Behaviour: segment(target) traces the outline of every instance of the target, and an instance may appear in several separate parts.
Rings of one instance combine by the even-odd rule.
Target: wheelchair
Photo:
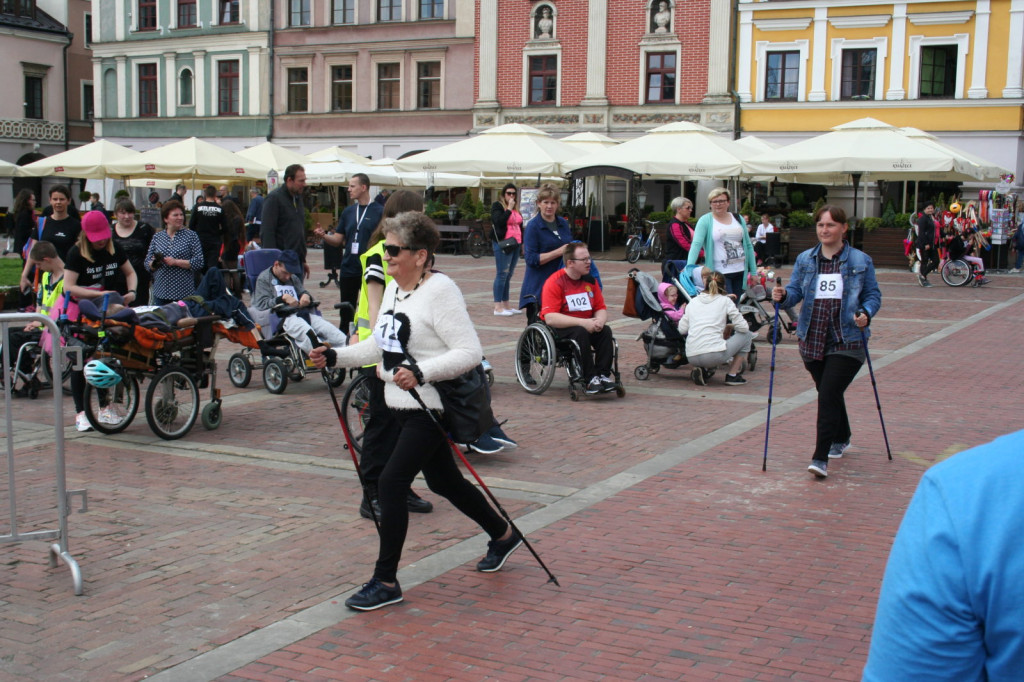
[[[281,323],[284,318],[302,311],[298,308],[279,304],[270,311],[268,328],[271,333],[271,337],[258,340],[259,359],[254,358],[254,351],[248,348],[230,356],[226,370],[231,382],[236,388],[246,388],[250,382],[254,369],[261,369],[265,388],[272,394],[283,394],[289,381],[302,381],[307,374],[320,374],[297,345],[285,332]],[[245,272],[249,290],[255,292],[256,280],[260,273],[271,266],[280,254],[280,250],[267,248],[251,251],[245,254],[244,261]],[[345,381],[345,370],[338,368],[329,369],[331,387],[340,387]],[[311,314],[320,315],[315,303]],[[334,304],[336,309],[349,304]]]
[[[969,284],[973,287],[981,286],[986,283],[983,272],[978,272],[975,265],[963,259],[947,259],[942,264],[940,268],[940,275],[945,284],[952,287],[959,287]]]
[[[565,368],[569,381],[570,400],[576,401],[585,390],[587,378],[582,376],[581,350],[574,340],[559,338],[548,325],[540,320],[529,325],[519,338],[516,345],[515,366],[516,378],[523,389],[532,394],[541,394],[549,388],[559,367]],[[626,392],[621,380],[618,364],[618,343],[613,338],[613,359],[612,372],[615,385],[615,393],[620,398],[624,397]]]
[[[0,387],[5,381],[9,381],[12,393],[16,397],[38,398],[40,391],[54,387],[54,381],[50,375],[51,361],[49,355],[40,345],[39,340],[30,340],[23,343],[11,356],[8,376],[0,375]],[[66,355],[58,385],[62,384],[70,377],[73,361]],[[0,342],[0,353],[3,353],[3,346]]]

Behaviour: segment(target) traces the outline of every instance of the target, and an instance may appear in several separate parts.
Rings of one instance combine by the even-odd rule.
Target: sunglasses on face
[[[384,247],[385,252],[392,258],[397,257],[401,252],[403,250],[413,251],[414,249],[408,246],[403,246],[392,244],[385,244]]]
[[[517,192],[513,191],[506,191],[505,193],[506,195],[515,196]]]

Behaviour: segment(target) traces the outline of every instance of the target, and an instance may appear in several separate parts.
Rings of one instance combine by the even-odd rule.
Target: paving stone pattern
[[[1008,359],[1024,333],[1023,278],[1000,274],[984,289],[919,288],[910,272],[880,272],[884,301],[870,346],[894,459],[887,461],[867,368],[847,392],[855,445],[822,482],[806,473],[814,427],[813,387],[790,336],[778,345],[767,473],[761,471],[771,348],[760,333],[758,366],[744,387],[725,387],[720,372],[706,388],[693,385],[686,370],[664,370],[641,383],[632,374],[645,355],[637,336],[647,324],[621,316],[628,263],[600,262],[628,396],[569,399],[564,375],[542,396],[527,395],[515,382],[511,358],[524,318],[491,316],[492,260],[441,255],[438,265],[460,284],[495,372],[494,405],[520,448],[471,460],[562,584],[555,588],[524,547],[496,574],[478,574],[473,568],[487,541],[471,522],[417,483],[436,511],[412,517],[400,574],[406,602],[375,613],[351,614],[341,604],[351,590],[370,578],[377,548],[373,525],[358,516],[358,485],[325,386],[314,374],[277,397],[264,391],[258,371],[247,389],[232,388],[222,368],[236,347],[221,344],[219,383],[225,394],[223,426],[212,432],[198,425],[181,441],[164,442],[151,433],[142,414],[117,437],[75,433],[70,399],[64,401],[68,487],[88,489],[88,511],[69,516],[70,548],[85,576],[85,595],[74,597],[67,567],[48,568],[45,541],[0,545],[0,680],[302,680],[857,680],[865,660],[878,589],[892,537],[921,473],[934,462],[1016,428],[1024,368]],[[20,531],[54,527],[52,402],[43,397],[12,401]],[[7,469],[0,470],[0,508],[8,513]],[[338,293],[315,288],[329,310]]]

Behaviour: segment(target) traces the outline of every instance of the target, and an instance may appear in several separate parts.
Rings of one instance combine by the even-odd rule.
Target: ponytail
[[[712,270],[706,267],[702,273],[702,278],[705,292],[712,296],[716,296],[722,294],[725,290],[725,280],[723,274]]]

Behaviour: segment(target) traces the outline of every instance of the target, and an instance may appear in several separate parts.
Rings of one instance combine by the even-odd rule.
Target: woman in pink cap
[[[82,217],[82,230],[75,245],[69,250],[65,267],[64,288],[77,301],[84,299],[100,299],[109,293],[112,300],[131,306],[137,295],[137,276],[126,255],[113,241],[110,223],[102,211],[90,211]],[[83,373],[78,371],[71,374],[71,390],[76,412],[76,428],[80,431],[91,430],[84,412],[84,396],[85,382]],[[106,408],[100,410],[99,419],[109,423],[120,423],[121,417],[105,413]],[[123,279],[115,276],[119,272],[123,275]]]

